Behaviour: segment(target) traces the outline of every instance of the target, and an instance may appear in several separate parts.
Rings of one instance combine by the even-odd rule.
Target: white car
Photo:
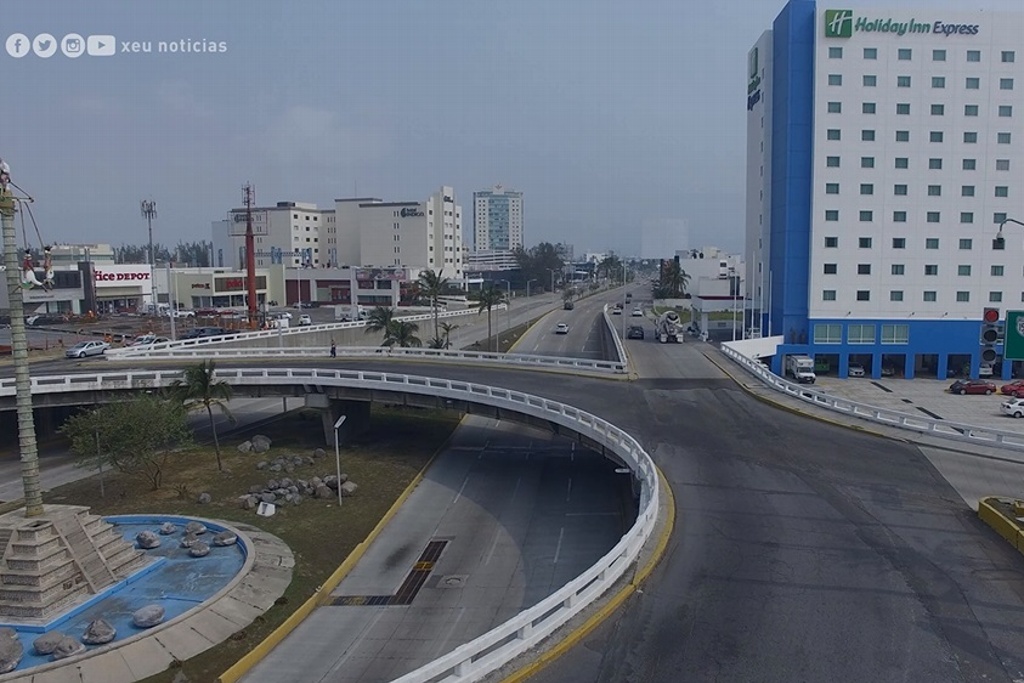
[[[1019,418],[1024,417],[1024,398],[1014,398],[1001,404],[1001,410],[1004,415],[1011,416],[1015,418]]]
[[[632,313],[632,317],[641,317],[643,316],[643,312],[641,308],[638,307],[633,309]]]
[[[88,356],[103,355],[109,346],[106,342],[100,341],[83,341],[67,349],[65,353],[66,358],[83,358]]]
[[[848,368],[848,377],[864,377],[866,373],[864,367],[859,364],[850,364]]]
[[[569,331],[569,326],[565,323],[558,323],[555,329],[555,334],[567,334]]]
[[[308,326],[312,325],[312,320],[310,315],[306,314],[303,314],[299,316],[298,326]]]
[[[176,318],[195,318],[195,312],[191,310],[176,310],[171,313],[172,316]]]

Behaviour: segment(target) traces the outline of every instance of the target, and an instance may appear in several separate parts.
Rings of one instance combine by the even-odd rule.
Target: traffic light
[[[996,346],[999,341],[1000,335],[1000,323],[999,325],[1000,312],[998,308],[985,308],[983,311],[983,321],[980,342],[982,347],[981,354],[981,361],[985,363],[992,363],[996,361],[998,356]]]

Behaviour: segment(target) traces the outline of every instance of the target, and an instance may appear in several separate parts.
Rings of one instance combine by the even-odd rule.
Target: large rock
[[[211,503],[213,497],[209,493],[203,492],[205,493],[200,493],[197,499],[197,503],[201,505],[205,505]]]
[[[322,458],[326,456],[326,451],[322,448],[316,448],[313,452],[313,458]]]
[[[276,463],[272,464],[271,464],[268,470],[272,472],[281,472],[283,468],[281,464]]]
[[[116,628],[104,619],[96,619],[89,624],[85,630],[81,639],[83,643],[90,645],[98,645],[110,642],[116,637]]]
[[[331,499],[335,497],[335,493],[332,489],[325,485],[322,484],[316,488],[315,493],[315,497],[318,499]]]
[[[280,480],[279,485],[280,488],[290,489],[293,484],[293,480],[289,478],[285,477]]]
[[[294,494],[291,503],[295,506],[299,505],[302,501],[303,500],[302,496],[298,494]]]
[[[213,540],[214,545],[219,546],[229,546],[235,544],[238,539],[236,534],[230,530],[226,529],[214,535]]]
[[[280,483],[276,479],[272,479],[267,482],[267,487],[263,490],[274,490],[280,487]]]
[[[247,440],[238,446],[237,449],[240,452],[244,453],[248,453],[252,451],[252,442]]]
[[[0,641],[0,674],[10,672],[16,669],[24,655],[24,647],[17,638],[2,638]]]
[[[322,485],[323,483],[322,479],[317,476],[313,476],[309,483],[311,487],[315,489]]]
[[[73,638],[66,636],[59,642],[52,653],[53,660],[58,660],[73,656],[83,652],[87,649],[84,644]]]
[[[342,497],[348,497],[353,496],[357,489],[358,485],[351,481],[345,481],[341,486],[341,493]]]
[[[191,521],[186,524],[185,529],[186,534],[202,535],[202,534],[206,533],[207,529],[202,523],[195,521]]]
[[[165,614],[165,609],[160,605],[156,604],[152,604],[143,607],[133,613],[132,621],[135,626],[141,628],[149,628],[157,625],[163,622]]]
[[[165,522],[160,526],[159,531],[159,535],[171,535],[177,532],[177,527],[174,523],[170,522]]]
[[[240,505],[242,509],[247,510],[251,510],[256,508],[259,500],[260,499],[251,495],[248,495],[241,498]]]
[[[272,492],[266,492],[261,494],[260,498],[260,502],[271,504],[276,502],[276,497]]]
[[[328,475],[323,478],[324,485],[336,490],[339,484],[337,475]]]
[[[0,627],[0,641],[5,640],[18,640],[18,635],[16,630],[10,627]]]
[[[159,536],[154,532],[147,530],[139,533],[136,537],[136,541],[140,549],[154,549],[160,546],[161,542]]]
[[[52,654],[57,645],[67,636],[59,631],[51,631],[36,638],[33,642],[33,648],[37,654],[43,656]]]
[[[202,541],[197,541],[189,550],[189,555],[197,558],[207,556],[210,552],[210,546],[206,543]]]
[[[257,484],[250,486],[248,490],[248,494],[254,494],[258,495],[264,491],[264,486]]]
[[[252,451],[256,453],[265,453],[270,449],[272,442],[269,438],[263,435],[256,435],[251,439]]]
[[[266,469],[269,465],[268,461],[262,460],[264,461],[259,461],[256,465],[256,469],[258,470],[262,470]]]
[[[183,537],[179,545],[184,548],[190,548],[194,546],[198,541],[198,536],[190,533],[186,533]]]

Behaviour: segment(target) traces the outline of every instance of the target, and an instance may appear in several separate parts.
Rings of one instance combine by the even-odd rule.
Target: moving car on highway
[[[568,324],[564,323],[558,323],[555,329],[555,334],[567,334],[569,330]]]
[[[76,344],[66,350],[65,354],[66,358],[83,358],[88,356],[103,355],[109,346],[106,342],[100,341],[84,341]]]
[[[627,339],[638,339],[643,340],[645,337],[645,335],[643,327],[638,325],[633,325],[628,328],[627,333]]]
[[[1001,410],[1003,414],[1017,418],[1024,417],[1024,398],[1013,398],[1001,404]]]

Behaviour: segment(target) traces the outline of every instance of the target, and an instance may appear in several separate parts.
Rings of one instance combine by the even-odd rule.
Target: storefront
[[[199,309],[242,309],[247,307],[248,279],[245,272],[214,268],[197,268],[195,269],[178,269],[171,272],[171,294],[178,308]],[[269,269],[257,269],[255,279],[257,305],[261,308],[265,305],[283,298],[284,289],[283,266]]]
[[[147,264],[94,264],[92,266],[95,289],[95,312],[103,314],[124,313],[143,311],[152,298],[153,292],[152,267]]]

